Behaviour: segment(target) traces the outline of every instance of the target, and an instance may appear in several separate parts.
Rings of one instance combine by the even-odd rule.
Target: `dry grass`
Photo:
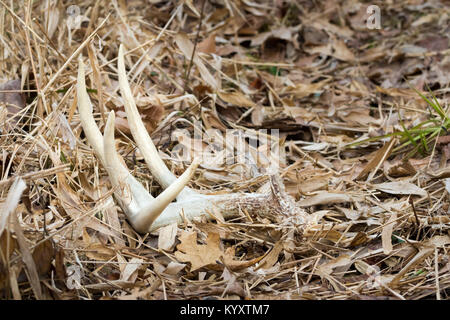
[[[439,0],[421,8],[414,0],[388,5],[381,1],[383,29],[369,31],[364,25],[364,7],[344,1],[302,1],[298,4],[280,1],[221,1],[213,2],[191,1],[98,1],[94,7],[91,1],[0,1],[0,83],[20,79],[11,87],[1,87],[0,184],[0,298],[13,299],[240,299],[448,299],[450,284],[448,251],[450,242],[449,183],[450,144],[445,130],[419,154],[392,151],[399,141],[386,139],[351,145],[357,141],[402,130],[430,118],[430,110],[409,84],[424,91],[428,83],[448,115],[449,69],[449,9]],[[129,79],[145,123],[170,170],[179,176],[189,164],[177,160],[172,137],[194,131],[195,121],[201,121],[203,131],[210,129],[279,129],[286,158],[279,168],[286,190],[311,217],[306,225],[284,216],[243,215],[230,221],[187,221],[182,226],[165,228],[160,235],[137,234],[128,224],[120,208],[111,200],[112,190],[106,173],[83,136],[76,105],[77,56],[82,53],[87,67],[87,80],[98,126],[102,129],[109,109],[117,113],[116,136],[118,149],[131,172],[156,196],[162,189],[155,183],[131,137],[118,88],[116,58],[120,43],[125,44]],[[234,165],[200,166],[190,186],[207,192],[252,192],[268,186],[269,179],[260,163]],[[198,256],[181,248],[189,243],[200,252],[218,252],[219,259],[195,269]],[[27,188],[22,192],[14,177],[23,177]],[[196,43],[197,54],[192,64],[189,46]],[[190,93],[192,98],[174,102],[168,99]]]

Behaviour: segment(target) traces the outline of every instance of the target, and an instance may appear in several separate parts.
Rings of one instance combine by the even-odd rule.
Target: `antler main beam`
[[[283,205],[269,194],[242,194],[234,193],[222,195],[207,195],[201,194],[186,186],[193,175],[199,163],[195,159],[185,172],[178,178],[169,170],[158,154],[157,150],[142,121],[136,106],[126,75],[123,48],[121,44],[119,51],[118,66],[119,84],[124,103],[126,113],[132,135],[150,170],[155,179],[165,190],[155,199],[129,172],[116,150],[114,136],[114,126],[115,116],[113,110],[109,114],[103,137],[97,126],[93,116],[91,102],[86,90],[84,66],[80,55],[77,86],[78,107],[82,126],[88,141],[102,164],[106,169],[115,192],[116,199],[133,227],[139,232],[150,232],[174,222],[183,223],[183,216],[188,219],[204,216],[211,217],[210,213],[218,209],[225,218],[238,215],[241,210],[264,212]],[[171,202],[176,198],[177,202]]]

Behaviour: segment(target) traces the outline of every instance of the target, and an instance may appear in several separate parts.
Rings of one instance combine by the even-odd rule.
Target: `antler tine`
[[[78,59],[78,66],[77,89],[77,101],[79,112],[81,122],[83,129],[88,141],[103,164],[105,163],[105,158],[103,152],[103,141],[101,133],[96,124],[93,116],[92,105],[88,94],[87,93],[85,81],[85,69],[81,53]]]
[[[136,218],[135,224],[136,226],[136,230],[142,232],[149,232],[149,230],[152,230],[152,226],[155,221],[159,217],[165,215],[162,213],[166,213],[166,207],[168,212],[174,211],[172,207],[172,202],[185,187],[192,177],[199,163],[195,158],[191,164],[179,178],[167,188],[149,205],[142,209],[141,213]]]
[[[171,185],[176,180],[176,176],[169,170],[158,154],[158,152],[142,121],[136,106],[127,78],[125,68],[123,46],[121,43],[119,50],[118,61],[119,84],[124,103],[125,109],[131,132],[136,143],[144,157],[145,160],[151,172],[160,185],[165,189]],[[187,187],[182,191],[177,198],[180,200],[197,193],[193,190]]]
[[[101,133],[95,122],[92,105],[88,94],[87,93],[85,81],[85,68],[81,54],[78,59],[79,66],[78,66],[77,89],[77,101],[80,119],[86,138],[103,165],[105,166],[106,162],[104,151],[103,138]],[[116,167],[117,174],[124,175],[129,171],[121,163]]]
[[[133,176],[129,174],[128,170],[120,161],[115,149],[111,152],[111,147],[107,148],[105,153],[104,140],[102,135],[94,120],[92,109],[92,105],[86,89],[84,65],[81,54],[78,59],[79,64],[77,82],[77,93],[78,107],[80,119],[84,132],[89,143],[100,160],[102,164],[107,170],[112,183],[113,187],[120,187],[120,181],[125,181],[125,185],[129,187],[122,192],[116,191],[116,196],[121,206],[131,221],[133,221],[134,217],[140,210],[141,206],[145,205],[152,202],[154,198]],[[112,136],[112,142],[114,145],[114,127],[109,126],[107,136]]]
[[[140,183],[126,170],[125,172],[121,170],[123,166],[120,160],[115,147],[114,132],[115,115],[113,110],[109,114],[105,129],[103,139],[105,162],[104,164],[113,187],[117,189],[116,195],[127,209],[131,216],[139,213],[141,207],[147,203],[151,203],[154,199]]]
[[[156,198],[148,198],[148,193],[141,184],[136,181],[128,171],[124,177],[118,174],[121,164],[115,147],[114,134],[114,128],[115,116],[114,111],[111,111],[108,117],[103,138],[105,160],[105,164],[113,186],[117,188],[116,195],[120,199],[122,207],[126,213],[133,227],[139,232],[147,232],[152,224],[164,210],[176,197],[191,179],[198,165],[198,161],[194,160],[187,170]]]

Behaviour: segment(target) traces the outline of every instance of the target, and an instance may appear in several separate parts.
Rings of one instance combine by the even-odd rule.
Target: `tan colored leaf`
[[[224,101],[236,106],[243,107],[252,107],[256,105],[242,93],[238,91],[231,92],[219,91],[218,94],[220,98]]]
[[[282,39],[284,40],[291,41],[292,39],[292,33],[290,29],[285,27],[281,27],[267,32],[258,33],[255,37],[252,37],[251,42],[251,46],[259,46],[263,44],[267,39],[272,38]]]
[[[12,253],[13,253],[17,246],[17,241],[12,237],[10,233],[6,232],[1,235],[0,236],[0,256],[5,258],[8,261]],[[7,278],[8,273],[7,271],[7,267],[4,263],[4,259],[0,259],[0,289],[2,289],[4,284],[3,283]]]
[[[334,43],[332,45],[334,50],[332,51],[331,55],[336,58],[340,60],[347,61],[351,61],[349,62],[355,61],[355,57],[353,53],[349,50],[345,43],[341,40],[336,40],[332,42]]]
[[[214,129],[218,129],[224,132],[228,129],[227,128],[221,121],[216,114],[203,108],[202,107],[201,116],[206,130],[208,130],[212,128]]]
[[[371,172],[367,180],[368,181],[370,181],[378,170],[384,161],[388,158],[392,151],[394,146],[395,146],[397,139],[393,138],[389,141],[390,142],[384,144],[384,146],[377,151],[375,153],[371,161],[370,160],[367,164],[357,177],[357,180],[365,178],[370,171]]]
[[[338,257],[322,265],[317,268],[317,273],[320,275],[330,275],[332,274],[334,269],[340,267],[349,266],[352,262],[352,261],[351,257],[347,254],[343,254]]]
[[[178,229],[177,222],[172,224],[164,227],[159,230],[158,244],[158,248],[161,250],[172,251],[174,246]]]
[[[318,151],[323,150],[328,147],[329,144],[325,142],[321,142],[319,143],[313,143],[306,146],[302,147],[303,150],[310,151]]]
[[[394,211],[385,225],[382,230],[382,239],[383,253],[387,255],[391,253],[393,248],[392,243],[392,233],[394,229],[395,223],[393,222],[397,219],[397,215]]]
[[[353,220],[353,221],[357,220],[361,216],[361,212],[357,210],[350,209],[348,208],[338,207],[339,210],[343,212],[347,219]]]
[[[210,35],[197,45],[197,50],[201,52],[209,54],[213,53],[215,54],[216,53],[215,34],[212,34]]]
[[[420,263],[430,255],[434,252],[434,247],[430,246],[423,246],[417,254],[411,259],[409,261],[395,276],[391,281],[391,285],[395,286],[402,278],[405,274],[415,266]]]
[[[55,256],[55,252],[52,240],[49,239],[36,246],[33,252],[33,259],[36,265],[39,276],[44,276],[50,272],[53,260]]]
[[[352,197],[347,194],[341,193],[333,193],[325,191],[321,191],[309,198],[299,201],[297,204],[302,207],[306,207],[315,205],[326,204],[336,203],[351,202],[353,201]]]
[[[386,193],[392,194],[403,195],[418,195],[423,197],[427,196],[427,192],[423,189],[411,183],[404,181],[397,181],[393,182],[390,182],[378,184],[373,185],[373,187],[377,189]]]
[[[450,242],[450,236],[446,235],[442,235],[442,236],[437,235],[432,238],[428,240],[428,244],[429,243],[436,247],[444,247],[444,246],[449,244]]]
[[[122,271],[120,280],[128,282],[128,281],[132,281],[133,282],[136,280],[137,276],[138,269],[139,269],[143,262],[143,260],[139,258],[134,257],[128,262],[127,263],[123,271]]]
[[[329,82],[329,80],[327,79],[316,83],[302,83],[300,82],[293,86],[287,88],[287,93],[293,94],[298,99],[309,96],[311,94],[321,91],[325,84]],[[288,108],[286,109],[290,110],[293,108]]]
[[[163,273],[169,275],[175,275],[179,272],[186,267],[186,264],[174,262],[175,261],[171,261],[167,266]]]
[[[43,9],[45,19],[45,23],[42,25],[46,26],[47,37],[50,39],[52,38],[57,28],[60,23],[60,9],[57,1],[43,1],[42,3],[44,8]]]
[[[31,254],[29,246],[27,241],[24,235],[16,214],[13,214],[12,217],[14,229],[22,256],[22,259],[26,266],[28,271],[29,281],[34,294],[36,299],[38,300],[42,299],[42,290],[36,265]]]
[[[300,183],[294,184],[297,189],[297,190],[304,194],[307,193],[313,192],[322,189],[326,189],[328,185],[328,181],[323,176],[321,177],[314,177],[310,179],[305,180]]]
[[[265,255],[260,264],[259,264],[257,269],[261,268],[264,269],[268,269],[274,266],[278,260],[279,255],[283,248],[283,243],[280,239],[274,246],[269,252],[269,253]]]
[[[335,24],[333,24],[322,18],[318,18],[320,19],[315,19],[311,22],[311,26],[313,26],[313,27],[321,30],[325,30],[342,37],[351,38],[354,33],[352,30],[347,27],[343,26],[342,27]]]
[[[349,247],[354,247],[359,246],[365,243],[369,240],[371,240],[367,237],[366,233],[362,232],[358,232],[351,241],[349,245]]]
[[[337,39],[334,39],[325,45],[313,46],[304,50],[310,54],[318,53],[334,57],[337,59],[344,61],[348,61],[350,62],[355,61],[355,57],[353,53],[348,48],[345,43],[341,40]]]
[[[21,82],[19,79],[7,81],[6,83],[0,84],[0,106],[6,106],[7,114],[7,119],[11,119],[7,124],[6,129],[9,130],[13,128],[16,124],[18,120],[18,117],[13,117],[17,114],[24,108],[26,104],[24,97],[20,91],[21,89]]]
[[[117,255],[113,249],[109,248],[104,245],[100,243],[92,243],[85,249],[86,251],[86,256],[91,259],[93,260],[97,260],[106,261]]]
[[[204,81],[215,91],[220,87],[217,81],[211,74],[204,64],[200,59],[196,52],[193,58],[194,65],[195,63],[201,76]],[[192,53],[194,49],[194,46],[185,33],[178,33],[175,37],[175,42],[180,50],[181,50],[185,57],[189,61],[192,57]]]
[[[55,275],[56,273],[55,280],[59,282],[57,283],[64,284],[65,284],[66,276],[66,270],[64,260],[64,251],[62,248],[58,248],[55,255]]]
[[[100,109],[102,118],[105,123],[106,121],[106,111],[104,106],[103,97],[103,92],[102,77],[100,71],[99,64],[97,58],[97,54],[94,46],[91,42],[87,47],[88,54],[91,66],[92,66],[93,75],[97,92],[97,96],[99,108]]]
[[[191,263],[191,272],[209,265],[216,265],[223,254],[219,247],[220,245],[220,239],[218,233],[209,233],[205,245],[197,245],[197,232],[189,232],[183,231],[179,239],[181,242],[177,247],[178,251],[175,252],[175,256],[179,261]]]
[[[416,169],[411,163],[409,159],[402,159],[391,163],[386,161],[384,162],[383,171],[389,176],[394,177],[411,176],[415,175],[417,171]]]
[[[18,274],[21,267],[20,267],[16,265],[10,268],[10,272],[9,277],[10,287],[13,295],[13,299],[16,300],[20,300],[22,299],[17,279],[17,274]]]
[[[234,260],[234,248],[228,248],[225,253],[221,248],[219,233],[210,232],[207,237],[205,246],[197,244],[197,232],[191,232],[183,231],[179,239],[181,242],[177,247],[178,251],[175,252],[175,256],[179,261],[191,263],[191,272],[199,269],[203,267],[207,267],[214,270],[219,270],[223,269],[223,263],[232,270],[237,270],[251,266],[258,262],[262,257],[255,258],[249,261],[238,261]]]

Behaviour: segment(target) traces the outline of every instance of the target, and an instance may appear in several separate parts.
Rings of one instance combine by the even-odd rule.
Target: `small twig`
[[[419,221],[417,213],[415,208],[413,199],[411,198],[409,198],[409,203],[411,204],[415,218],[415,222],[417,230],[416,240],[418,241],[420,236],[420,230],[421,232],[420,225],[420,221]]]
[[[183,95],[185,94],[188,88],[188,85],[190,76],[190,72],[192,67],[193,61],[195,54],[198,41],[201,28],[203,19],[204,11],[206,0],[203,0],[202,4],[197,33],[196,36],[194,43],[194,46],[189,64],[186,75],[184,88]]]
[[[435,248],[434,252],[435,256],[434,259],[435,271],[435,276],[436,294],[436,298],[437,300],[441,300],[439,280],[439,276],[438,257],[438,248]]]
[[[39,206],[43,213],[42,212],[43,218],[43,232],[44,232],[43,236],[44,238],[49,235],[47,228],[46,213],[45,215],[44,209],[45,211],[45,206],[44,201],[45,201],[41,195],[40,190],[34,180],[33,183],[36,190],[38,198],[38,202]]]
[[[420,226],[420,222],[418,218],[418,216],[415,208],[413,199],[411,198],[409,198],[409,202],[411,205],[414,213],[416,225],[418,229]]]
[[[46,177],[44,176],[52,175],[57,173],[66,171],[70,169],[70,165],[68,164],[64,164],[66,165],[63,165],[35,172],[28,173],[21,176],[20,177],[24,180],[26,181]],[[18,176],[14,176],[4,180],[0,180],[0,188],[9,186],[17,177]]]

